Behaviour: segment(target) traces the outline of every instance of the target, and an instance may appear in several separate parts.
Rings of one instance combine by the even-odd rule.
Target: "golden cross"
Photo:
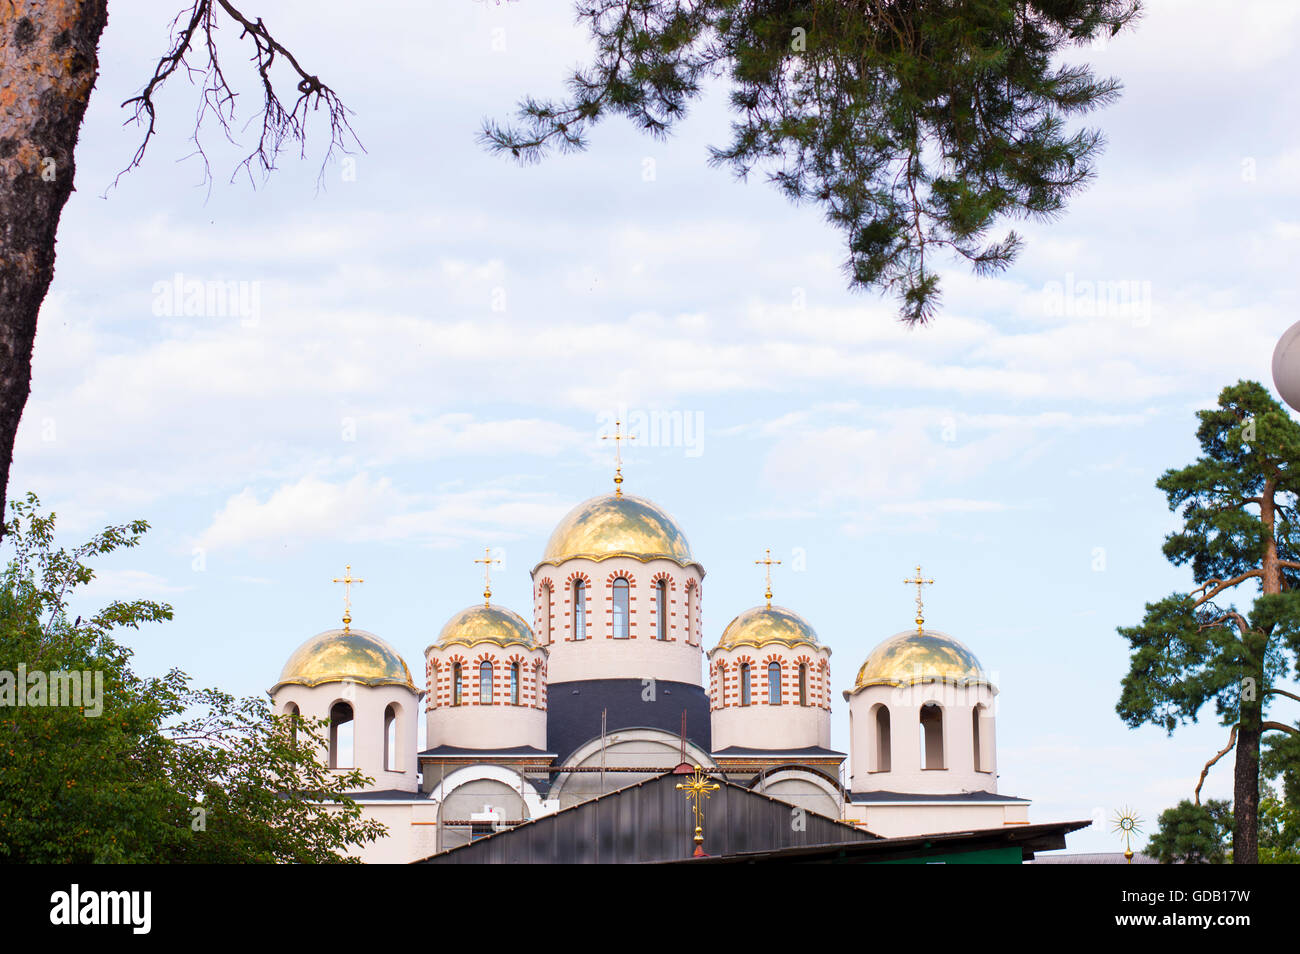
[[[765,565],[765,585],[766,583],[765,596],[768,608],[770,607],[772,597],[770,569],[772,565],[781,565],[781,560],[773,561],[770,556],[771,553],[770,548],[765,551],[766,555],[766,559],[754,561],[756,565]]]
[[[904,579],[904,584],[915,584],[917,588],[916,604],[917,610],[916,624],[917,622],[918,633],[922,633],[924,620],[923,614],[922,587],[923,584],[932,584],[936,581],[932,579],[923,579],[921,576],[921,568],[919,564],[916,568],[916,579]]]
[[[694,855],[699,856],[704,856],[703,845],[702,820],[703,816],[700,802],[701,798],[708,799],[711,792],[716,791],[720,788],[719,784],[710,782],[707,776],[703,775],[701,766],[696,765],[694,775],[686,781],[676,785],[676,789],[685,791],[691,802],[695,821],[694,842],[695,846]]]
[[[616,448],[616,474],[614,480],[616,487],[616,496],[622,496],[621,487],[623,480],[621,472],[621,466],[622,462],[621,453],[621,442],[635,439],[635,435],[622,435],[621,430],[621,421],[616,419],[616,433],[612,437],[608,435],[602,435],[601,440],[614,439]]]
[[[363,579],[355,578],[351,577],[350,568],[350,564],[345,566],[345,576],[342,578],[335,578],[332,582],[345,584],[345,611],[343,617],[344,631],[348,632],[350,628],[351,617],[350,612],[350,586],[354,583],[364,583]]]
[[[492,557],[491,548],[485,546],[485,558],[475,558],[474,563],[485,564],[485,589],[484,593],[485,605],[489,605],[491,596],[490,581],[490,569],[492,564],[499,564],[503,561]]]

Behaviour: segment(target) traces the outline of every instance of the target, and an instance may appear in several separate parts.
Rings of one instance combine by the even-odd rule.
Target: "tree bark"
[[[1242,675],[1253,679],[1253,691],[1247,692],[1244,682],[1240,690],[1239,731],[1234,769],[1233,840],[1233,864],[1258,864],[1258,848],[1259,766],[1264,688],[1263,663],[1267,647],[1268,635],[1251,632],[1245,638],[1250,670]],[[1264,535],[1261,587],[1264,594],[1280,594],[1283,588],[1275,535],[1276,507],[1275,501],[1276,485],[1272,479],[1265,484],[1260,497],[1261,519]]]
[[[6,515],[6,498],[15,438],[30,390],[32,352],[39,311],[53,277],[57,228],[63,209],[74,187],[74,150],[98,69],[97,47],[107,20],[107,0],[0,0],[0,518]]]

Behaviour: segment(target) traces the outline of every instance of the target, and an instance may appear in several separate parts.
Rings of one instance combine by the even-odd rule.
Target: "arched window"
[[[685,618],[683,626],[684,638],[688,644],[692,641],[696,595],[696,588],[693,581],[687,584],[685,596]]]
[[[668,585],[666,580],[660,579],[656,584],[656,639],[663,640],[668,640]]]
[[[520,666],[518,662],[514,662],[511,666],[510,671],[510,704],[517,706],[520,704]]]
[[[552,588],[549,582],[542,585],[540,594],[542,599],[541,616],[542,643],[549,645],[552,637],[551,628],[552,600]]]
[[[585,585],[582,580],[575,580],[572,586],[572,593],[574,629],[574,640],[586,640],[586,622]]]
[[[886,772],[891,771],[891,731],[889,710],[882,705],[876,709],[875,724],[876,748],[875,771]]]
[[[397,720],[395,706],[391,704],[386,707],[384,718],[384,770],[394,772],[398,771],[397,740]]]
[[[740,668],[740,675],[741,705],[746,706],[750,705],[751,690],[750,665],[748,663],[743,663]]]
[[[717,684],[718,690],[717,699],[719,708],[727,706],[726,695],[727,686],[726,681],[726,667],[725,662],[719,661],[717,669]]]
[[[799,667],[798,683],[799,705],[804,706],[808,705],[807,698],[807,664],[801,663]]]
[[[972,724],[974,759],[974,771],[989,773],[993,771],[992,760],[992,748],[989,743],[988,732],[989,723],[986,707],[982,705],[976,705],[972,712]]]
[[[294,703],[289,703],[286,707],[284,713],[289,719],[289,725],[291,744],[297,745],[298,730],[301,717],[299,707]]]
[[[770,705],[780,705],[782,701],[781,698],[781,665],[774,661],[769,664],[767,677],[768,683],[768,700]]]
[[[337,702],[330,709],[329,768],[351,768],[353,764],[353,711],[351,705],[345,702]]]
[[[462,705],[463,693],[463,670],[461,662],[454,662],[452,669],[452,706],[458,706]]]
[[[629,639],[629,583],[626,578],[620,577],[613,581],[612,601],[613,613],[613,637],[617,639]]]
[[[479,667],[479,704],[491,704],[493,700],[493,667],[491,662],[484,660]]]
[[[942,707],[933,703],[928,703],[921,707],[920,724],[922,769],[935,770],[944,768],[943,723]]]

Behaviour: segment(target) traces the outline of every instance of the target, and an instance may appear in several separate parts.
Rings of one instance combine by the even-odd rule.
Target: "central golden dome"
[[[932,681],[959,684],[989,684],[980,663],[971,650],[951,636],[934,630],[910,630],[898,634],[879,644],[869,655],[857,674],[855,690],[876,685],[903,686]]]
[[[655,504],[643,498],[613,493],[592,498],[577,506],[564,517],[551,536],[539,565],[561,563],[572,558],[585,558],[597,561],[616,556],[628,556],[645,562],[654,559],[669,559],[683,566],[695,563],[685,536],[672,518]]]
[[[531,649],[538,647],[530,625],[517,614],[501,607],[486,605],[475,605],[456,614],[445,624],[435,645],[441,649],[453,644],[471,646],[486,642],[501,646],[518,645]]]
[[[355,682],[370,686],[401,685],[415,689],[407,664],[393,647],[376,635],[362,630],[335,630],[322,632],[302,644],[288,659],[272,692],[287,683],[311,687],[330,682]]]
[[[760,647],[775,643],[787,646],[805,645],[830,652],[829,648],[821,646],[811,625],[793,611],[777,606],[762,606],[747,610],[732,620],[724,630],[716,649],[728,649],[741,645]]]

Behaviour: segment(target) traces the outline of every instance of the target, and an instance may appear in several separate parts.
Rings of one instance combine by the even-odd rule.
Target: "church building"
[[[366,814],[387,825],[388,837],[357,850],[364,861],[399,862],[418,860],[649,780],[685,765],[808,813],[880,836],[897,837],[1028,825],[1029,801],[997,792],[996,691],[974,653],[955,638],[924,626],[918,566],[916,627],[889,637],[873,649],[847,684],[832,677],[830,643],[798,611],[772,604],[770,553],[758,563],[768,569],[766,602],[737,612],[714,641],[707,634],[704,611],[705,570],[674,518],[650,500],[622,493],[621,460],[613,492],[579,503],[557,525],[531,574],[533,606],[523,614],[491,602],[491,554],[486,552],[484,599],[452,615],[425,650],[422,682],[417,684],[406,662],[382,637],[352,627],[349,609],[341,627],[314,636],[292,652],[270,693],[275,711],[329,720],[329,766],[361,769],[374,783],[354,796]],[[832,747],[831,714],[837,694],[848,707],[851,727],[847,754]],[[339,582],[354,583],[350,569]]]

